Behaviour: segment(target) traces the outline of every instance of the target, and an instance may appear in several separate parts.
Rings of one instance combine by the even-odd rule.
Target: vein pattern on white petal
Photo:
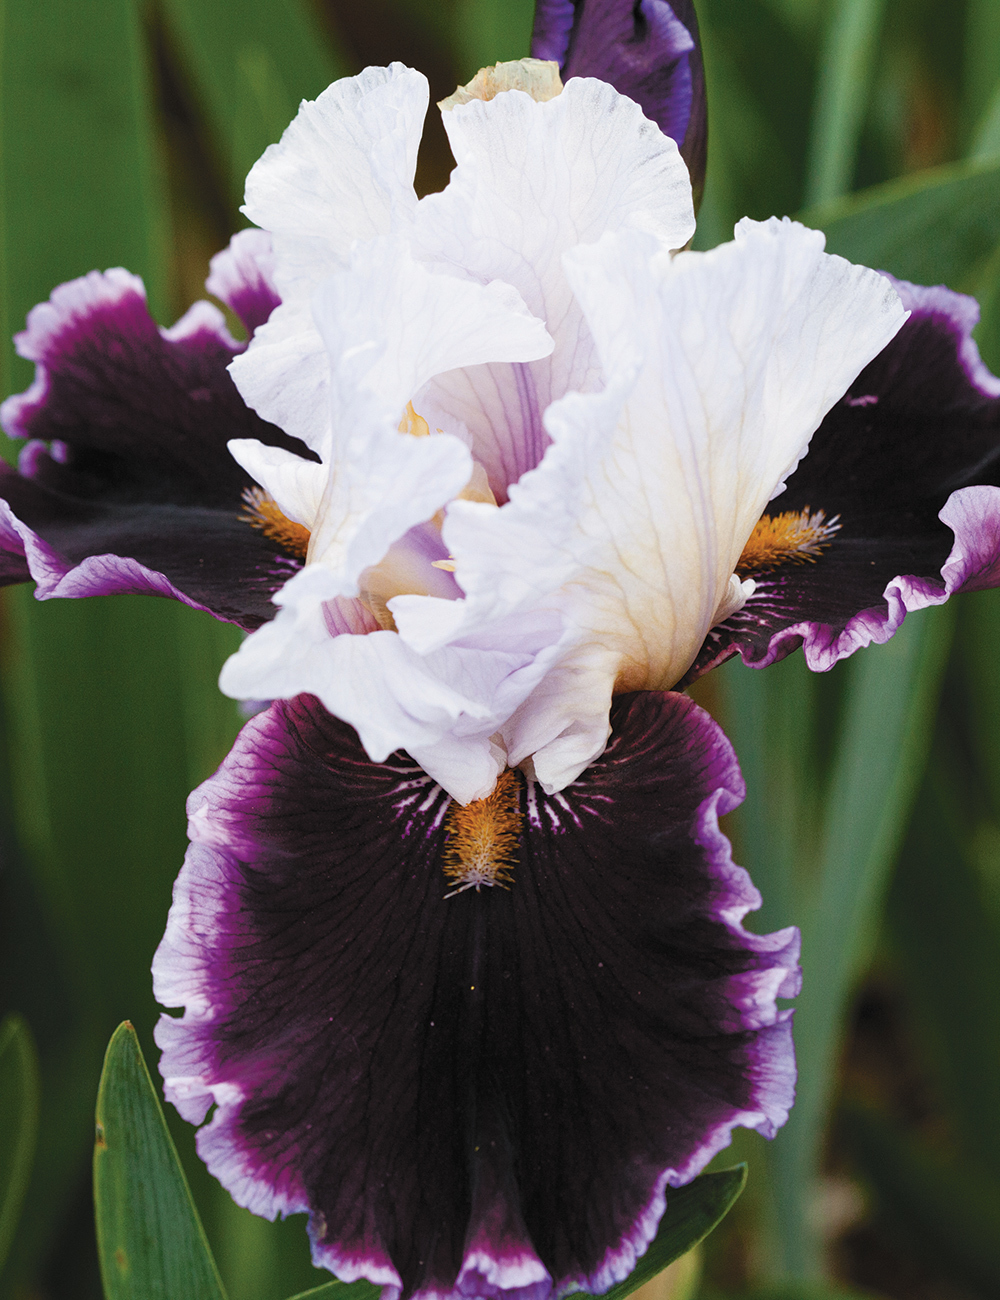
[[[353,242],[389,232],[411,218],[416,205],[413,181],[420,138],[428,101],[428,85],[423,75],[396,62],[387,68],[369,67],[357,76],[336,81],[314,101],[305,101],[278,143],[270,146],[248,174],[244,210],[253,222],[272,233],[275,281],[283,300],[308,296],[325,275],[344,266]]]
[[[561,255],[576,244],[593,242],[609,231],[639,228],[653,233],[666,249],[683,246],[694,232],[694,218],[688,173],[675,144],[643,116],[638,106],[603,82],[577,77],[555,99],[539,104],[517,90],[455,108],[443,116],[458,165],[446,190],[419,203],[413,235],[419,254],[461,267],[482,281],[500,278],[516,287],[533,313],[545,319],[557,345],[550,359],[523,367],[489,367],[441,377],[430,386],[428,400],[467,426],[499,500],[505,499],[507,486],[539,461],[548,441],[539,416],[550,402],[571,389],[593,390],[601,378],[590,334],[564,274]]]
[[[317,449],[326,431],[329,394],[326,356],[312,317],[310,299],[321,280],[348,265],[352,244],[409,226],[417,203],[412,183],[428,94],[426,78],[396,62],[387,68],[368,67],[361,75],[335,82],[314,101],[305,101],[279,143],[270,146],[248,175],[244,212],[272,235],[273,277],[283,301],[230,371],[244,399],[256,412]]]
[[[504,730],[512,761],[534,751],[536,772],[547,788],[559,788],[577,775],[605,726],[611,690],[669,688],[684,674],[723,602],[741,549],[768,499],[803,453],[824,414],[862,368],[896,333],[906,315],[887,279],[824,253],[822,236],[789,222],[741,223],[735,242],[708,253],[665,257],[654,241],[620,234],[566,255],[567,272],[593,332],[608,382],[601,394],[570,393],[548,411],[545,422],[554,442],[541,465],[511,489],[509,505],[492,513],[465,501],[451,504],[443,540],[456,559],[456,578],[467,594],[464,627],[499,626],[531,607],[559,611],[570,628],[553,675]]]

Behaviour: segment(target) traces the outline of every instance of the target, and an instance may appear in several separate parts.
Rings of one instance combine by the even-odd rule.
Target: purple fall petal
[[[0,490],[17,523],[7,518],[0,539],[8,557],[0,569],[0,582],[34,577],[40,597],[134,591],[173,596],[250,629],[274,615],[270,597],[299,564],[240,518],[247,477],[227,451],[228,439],[248,436],[301,452],[301,446],[246,408],[225,368],[243,346],[230,336],[220,311],[206,302],[196,303],[172,329],[160,331],[148,313],[142,281],[119,268],[63,284],[29,314],[27,329],[15,339],[20,354],[36,363],[36,379],[25,393],[9,398],[0,409],[0,421],[9,436],[27,439],[16,473],[3,469]],[[212,286],[253,328],[277,300],[268,281],[262,231],[244,232],[213,263]]]
[[[707,152],[707,106],[698,27],[693,0],[547,0],[537,0],[532,43],[533,56],[559,62],[564,81],[575,75],[601,78],[640,104],[645,114],[678,144],[690,172],[697,203],[703,187]]]
[[[510,887],[450,892],[441,864],[449,825],[449,798],[403,754],[373,765],[350,730],[307,697],[275,705],[246,726],[227,762],[189,801],[192,841],[153,971],[158,999],[186,1011],[182,1019],[162,1016],[157,1033],[167,1097],[195,1124],[217,1109],[199,1135],[199,1152],[239,1202],[266,1216],[308,1210],[315,1260],[347,1279],[366,1277],[399,1292],[540,1300],[579,1286],[599,1292],[627,1274],[655,1232],[669,1187],[691,1179],[742,1123],[770,1135],[785,1120],[795,1087],[789,1016],[774,1000],[797,992],[797,932],[755,937],[741,923],[760,899],[716,822],[744,796],[730,744],[707,716],[682,695],[645,694],[617,700],[609,749],[578,781],[554,797],[520,780],[517,858]]]
[[[823,510],[828,519],[840,515],[840,530],[814,563],[788,564],[754,575],[758,588],[740,611],[712,630],[688,679],[699,675],[738,650],[747,664],[763,668],[801,646],[811,668],[823,671],[864,645],[888,641],[908,613],[945,601],[953,592],[1000,585],[1000,384],[982,362],[970,334],[979,317],[976,301],[942,287],[929,288],[893,281],[912,315],[888,347],[861,374],[816,432],[806,456],[768,512]]]

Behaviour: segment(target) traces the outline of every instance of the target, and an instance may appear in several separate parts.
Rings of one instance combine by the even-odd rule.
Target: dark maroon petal
[[[222,301],[240,318],[249,335],[266,322],[274,308],[281,302],[273,280],[273,258],[270,233],[251,227],[233,236],[228,247],[212,257],[206,287],[209,292]]]
[[[576,783],[551,798],[521,780],[517,862],[510,887],[454,894],[442,870],[450,801],[404,754],[373,765],[350,730],[307,697],[276,704],[248,724],[221,770],[189,800],[191,844],[154,968],[157,996],[164,1005],[186,1008],[183,1019],[162,1016],[157,1033],[167,1097],[195,1124],[217,1109],[198,1137],[201,1156],[239,1202],[264,1215],[309,1211],[315,1261],[347,1279],[366,1277],[398,1291],[539,1300],[578,1286],[599,1292],[628,1273],[657,1228],[668,1188],[694,1177],[740,1123],[771,1135],[786,1117],[795,1084],[789,1016],[774,1000],[797,992],[797,932],[755,937],[741,923],[760,897],[732,856],[716,819],[741,801],[743,784],[730,746],[714,723],[685,696],[646,693],[616,700],[610,746]]]
[[[983,364],[970,333],[979,318],[975,301],[944,288],[927,288],[894,281],[911,316],[894,340],[863,372],[825,419],[784,493],[771,503],[769,513],[823,509],[828,519],[840,515],[840,531],[816,563],[786,564],[769,573],[754,574],[759,587],[743,609],[711,632],[690,676],[695,676],[738,650],[747,663],[761,668],[801,646],[812,669],[823,670],[861,646],[890,639],[907,613],[941,602],[963,587],[1000,585],[997,569],[998,495],[992,488],[1000,482],[1000,383]]]
[[[563,77],[588,76],[602,79],[640,104],[645,114],[676,141],[689,168],[696,197],[702,193],[707,149],[707,110],[698,25],[692,0],[537,0],[531,53],[536,57],[559,62]]]
[[[248,477],[226,450],[229,439],[252,437],[293,450],[304,448],[246,408],[225,368],[243,345],[231,339],[218,308],[199,302],[170,330],[160,330],[149,315],[141,280],[117,268],[64,284],[29,314],[27,330],[16,338],[19,353],[37,364],[35,381],[27,392],[8,399],[0,409],[0,421],[10,436],[29,439],[20,456],[18,474],[6,470],[0,478],[2,497],[32,538],[25,564],[22,533],[8,528],[0,543],[10,557],[0,569],[0,583],[35,577],[41,597],[142,590],[172,595],[251,629],[275,613],[268,598],[300,564],[240,519]],[[243,232],[213,268],[214,288],[252,319],[270,293],[257,232]]]
[[[251,631],[275,615],[271,596],[300,566],[299,561],[276,551],[270,542],[231,512],[170,504],[107,506],[60,497],[0,463],[0,584],[34,579],[38,599],[131,593],[169,596]]]

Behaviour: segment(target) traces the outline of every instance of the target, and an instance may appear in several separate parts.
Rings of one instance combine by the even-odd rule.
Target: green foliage
[[[1000,1291],[1000,1181],[968,1166],[943,1158],[929,1143],[920,1140],[872,1111],[857,1108],[848,1110],[842,1119],[861,1169],[881,1199],[898,1229],[947,1260],[953,1273],[988,1296]]]
[[[37,1133],[39,1089],[37,1056],[29,1028],[20,1016],[8,1015],[0,1025],[0,1269],[4,1263],[17,1226],[32,1164]]]
[[[629,1277],[605,1293],[607,1300],[622,1300],[692,1249],[710,1233],[727,1214],[745,1187],[747,1178],[746,1164],[731,1169],[703,1175],[684,1187],[668,1191],[667,1208],[655,1238]]]
[[[1000,165],[995,158],[986,161],[952,164],[889,183],[803,215],[803,221],[826,231],[829,249],[851,260],[885,269],[902,278],[925,284],[943,283],[965,292],[978,288],[1000,241],[1000,212],[996,201],[1000,182]]]
[[[828,31],[822,49],[805,198],[810,204],[832,199],[848,191],[851,185],[860,134],[870,93],[879,36],[887,0],[836,0],[831,12]]]
[[[267,146],[277,140],[295,113],[301,98],[315,98],[328,84],[348,71],[342,57],[321,39],[313,10],[301,0],[165,0],[164,17],[212,130],[216,150],[236,204],[242,201],[244,176]]]
[[[132,1025],[125,1021],[115,1032],[108,1046],[97,1102],[94,1159],[94,1192],[99,1256],[106,1300],[225,1300],[225,1294]]]

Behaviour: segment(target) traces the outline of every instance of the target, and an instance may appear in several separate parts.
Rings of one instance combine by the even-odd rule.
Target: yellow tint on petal
[[[558,62],[525,58],[517,61],[499,62],[491,67],[481,69],[469,83],[460,87],[450,96],[437,104],[442,113],[474,100],[489,101],[504,91],[520,90],[528,94],[537,102],[545,102],[558,96],[563,89]]]
[[[411,401],[407,403],[403,416],[398,426],[398,431],[412,436],[419,437],[430,436],[429,426],[426,420],[416,412]]]

